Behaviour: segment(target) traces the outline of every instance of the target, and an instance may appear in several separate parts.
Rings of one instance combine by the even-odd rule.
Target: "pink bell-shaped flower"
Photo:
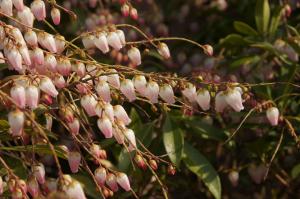
[[[236,112],[239,112],[244,109],[242,102],[242,98],[241,93],[236,89],[232,89],[234,90],[229,90],[228,93],[225,94],[225,99],[227,104],[233,108]]]
[[[107,76],[107,80],[109,83],[110,84],[117,89],[121,88],[120,87],[120,80],[119,75],[118,75],[116,70],[114,69],[112,69],[106,72],[113,73],[115,74],[111,74]]]
[[[113,122],[114,120],[114,111],[113,106],[109,103],[105,103],[103,109],[104,112],[107,117]]]
[[[170,85],[166,84],[164,84],[161,88],[160,86],[159,95],[163,100],[169,104],[173,104],[175,103],[175,99],[173,89]]]
[[[133,82],[129,79],[126,79],[121,82],[120,91],[121,89],[121,91],[129,101],[130,102],[134,101],[136,98]]]
[[[134,86],[137,91],[143,96],[145,96],[146,95],[145,90],[146,92],[147,81],[145,77],[146,76],[140,75],[136,75],[133,79]]]
[[[130,12],[131,13],[129,13],[131,18],[135,20],[137,20],[139,16],[138,15],[137,9],[136,9],[132,7],[131,6]]]
[[[64,51],[66,42],[64,37],[61,35],[56,35],[55,37],[55,41],[57,52],[57,54],[60,54]]]
[[[8,61],[12,67],[14,69],[19,72],[21,72],[23,70],[22,63],[22,57],[18,50],[15,48],[11,48],[13,49],[10,49],[6,51],[4,51],[5,55],[8,60]]]
[[[43,50],[37,47],[36,48],[35,47],[33,51],[33,55],[32,59],[33,57],[33,62],[39,65],[44,65],[44,54]]]
[[[38,21],[41,21],[45,19],[46,17],[46,9],[45,4],[43,0],[34,0],[31,4],[31,10],[34,15]]]
[[[270,107],[272,108],[268,108],[266,112],[266,114],[267,118],[272,126],[276,126],[278,125],[279,115],[279,111],[277,107]]]
[[[10,91],[10,95],[16,105],[20,108],[25,108],[26,102],[25,92],[25,88],[23,86],[19,85],[16,85],[12,87]]]
[[[136,148],[136,140],[134,132],[132,129],[126,129],[124,132],[124,134],[127,140],[129,145],[128,150],[131,151],[135,150]]]
[[[69,197],[67,198],[78,199],[86,199],[86,197],[84,193],[83,189],[81,185],[78,181],[72,179],[72,181],[69,185],[64,188],[64,190],[66,194]]]
[[[205,111],[206,111],[210,109],[210,100],[211,98],[209,93],[208,90],[205,89],[203,90],[198,91],[196,98],[196,100],[198,104],[204,112]]]
[[[125,5],[122,5],[121,10],[122,14],[124,17],[128,17],[129,16],[130,8],[127,4],[123,4]]]
[[[165,59],[169,59],[170,57],[170,52],[168,46],[164,43],[159,43],[158,46],[158,51],[161,56]]]
[[[191,103],[195,102],[196,98],[196,88],[193,84],[189,83],[188,83],[186,87],[182,92],[182,93],[189,101]]]
[[[40,82],[40,85],[39,86],[42,91],[53,97],[56,97],[58,94],[58,92],[55,87],[52,81],[52,80],[47,77],[43,77]]]
[[[0,11],[5,14],[9,16],[12,16],[13,14],[13,5],[12,0],[3,0],[1,1],[0,2]]]
[[[17,16],[22,23],[31,28],[33,27],[35,17],[34,16],[30,8],[26,6],[24,6],[23,10],[19,10],[17,13]]]
[[[122,45],[119,37],[117,33],[115,32],[110,32],[109,34],[108,32],[107,39],[109,46],[110,46],[116,50],[119,51],[122,47]]]
[[[121,121],[126,125],[130,124],[131,120],[128,115],[124,108],[122,107],[124,106],[119,105],[115,105],[113,109],[114,109],[114,115],[117,119]]]
[[[44,184],[45,182],[45,168],[43,164],[41,163],[37,163],[39,164],[34,165],[32,169],[33,170],[33,174],[36,178],[37,180],[40,184]]]
[[[27,185],[28,191],[33,198],[36,198],[38,196],[39,192],[39,185],[36,178],[34,177],[36,176],[30,176],[27,181]]]
[[[31,109],[34,109],[38,107],[39,99],[39,88],[33,85],[29,85],[31,86],[26,87],[25,94],[26,92],[26,102],[27,106]]]
[[[112,138],[113,134],[112,124],[110,120],[107,116],[103,115],[101,119],[100,117],[97,121],[97,124],[99,128],[103,134],[105,138]]]
[[[31,30],[29,30],[25,33],[24,37],[25,41],[26,41],[27,45],[32,46],[34,47],[38,45],[38,41],[37,36],[35,32]]]
[[[79,134],[80,124],[78,119],[76,118],[74,118],[72,122],[68,122],[67,124],[70,129],[70,130],[73,135],[77,135]]]
[[[63,76],[59,74],[56,74],[54,79],[54,83],[56,87],[60,89],[66,87],[66,83],[67,84]]]
[[[57,67],[56,67],[58,72],[62,75],[64,76],[68,76],[71,72],[72,66],[70,60],[66,58],[61,58],[57,60]]]
[[[42,47],[46,49],[52,53],[56,53],[57,51],[55,40],[53,36],[53,35],[50,34],[46,32],[42,32],[38,34],[38,42]]]
[[[223,112],[224,110],[228,105],[225,99],[225,96],[223,91],[220,92],[219,91],[216,95],[215,100],[215,111],[218,112]]]
[[[95,110],[97,102],[94,96],[90,94],[86,94],[88,95],[84,95],[81,99],[81,105],[90,117],[96,115],[96,111]]]
[[[134,66],[137,66],[141,64],[141,55],[139,49],[135,47],[132,47],[128,52],[128,56]]]
[[[111,100],[111,95],[110,88],[108,83],[104,81],[99,81],[96,86],[95,89],[99,97],[106,102],[110,102]]]
[[[109,52],[109,48],[107,39],[105,33],[101,32],[97,34],[94,38],[94,45],[100,50],[101,50],[102,53],[107,54],[105,53]]]
[[[106,181],[106,183],[113,192],[119,191],[118,190],[117,180],[115,175],[111,173],[110,172],[107,176]]]
[[[9,112],[8,117],[8,122],[10,126],[10,131],[13,136],[21,136],[23,132],[24,123],[25,121],[25,117],[24,113],[17,109],[14,111]]]
[[[85,49],[90,49],[95,47],[95,42],[94,44],[95,38],[95,36],[90,34],[88,35],[83,36],[82,41],[83,45]]]
[[[24,9],[24,5],[23,0],[12,0],[12,2],[14,6],[18,11],[22,11]]]
[[[57,71],[56,69],[57,65],[57,61],[54,55],[53,55],[49,53],[47,53],[44,59],[44,64],[47,69],[52,72],[56,72]]]
[[[129,181],[128,176],[124,173],[118,173],[117,175],[117,179],[116,179],[118,184],[126,191],[127,191],[127,192],[131,190],[130,182]]]
[[[213,47],[210,45],[207,44],[203,46],[205,54],[210,55],[208,56],[213,56]]]
[[[146,96],[150,101],[152,103],[157,103],[158,101],[159,90],[159,86],[156,82],[152,81],[149,81],[146,87],[146,91],[145,92]]]
[[[19,49],[19,51],[22,57],[23,61],[25,65],[30,66],[32,64],[31,61],[30,55],[28,50],[27,46],[23,45],[25,46],[21,46]]]
[[[59,25],[60,23],[61,17],[60,10],[56,8],[52,8],[51,11],[51,16],[52,20],[55,25]]]
[[[69,166],[71,170],[72,173],[77,173],[78,171],[81,160],[81,154],[79,152],[75,151],[70,151],[72,152],[69,152],[68,156],[68,160]]]
[[[84,77],[86,73],[86,69],[84,63],[80,62],[76,62],[76,63],[72,65],[72,71],[76,72],[76,74],[80,77]]]
[[[107,174],[106,169],[102,167],[100,167],[96,169],[94,173],[95,177],[96,180],[99,186],[104,186],[106,180]]]

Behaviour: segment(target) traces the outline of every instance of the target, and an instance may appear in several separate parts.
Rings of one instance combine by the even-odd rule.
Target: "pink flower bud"
[[[12,0],[12,2],[14,6],[18,11],[22,11],[24,9],[24,5],[23,0]]]
[[[141,75],[136,75],[138,76],[135,76],[133,80],[135,89],[143,96],[145,96],[146,95],[145,90],[146,92],[147,81],[145,77]]]
[[[57,62],[56,57],[49,53],[47,53],[44,59],[44,64],[47,69],[52,72],[56,72]]]
[[[55,25],[59,25],[60,23],[61,17],[60,10],[56,8],[52,8],[51,11],[51,16],[52,20]]]
[[[114,111],[113,106],[109,103],[105,103],[103,109],[104,107],[104,112],[107,117],[112,121],[114,121]]]
[[[151,103],[157,103],[158,101],[159,90],[159,86],[156,82],[152,81],[149,81],[147,85],[145,93],[147,98],[149,99]]]
[[[65,192],[68,197],[68,198],[77,199],[86,199],[86,197],[84,193],[83,189],[81,185],[78,181],[72,180],[71,184],[70,184],[66,187],[65,188]]]
[[[132,19],[137,20],[139,16],[138,15],[137,9],[136,9],[132,7],[131,6],[130,12],[130,16]]]
[[[95,89],[99,97],[106,102],[110,102],[111,101],[111,97],[110,88],[107,82],[103,81],[99,81],[96,86]]]
[[[24,6],[23,10],[19,10],[17,13],[17,16],[21,22],[31,28],[33,27],[34,19],[35,19],[33,14],[30,9],[26,6]]]
[[[60,54],[64,51],[66,42],[65,43],[65,39],[64,37],[60,35],[56,35],[55,38],[55,42],[57,50],[57,54]]]
[[[166,102],[169,104],[174,104],[175,102],[174,94],[173,89],[170,85],[166,84],[161,87],[160,88],[159,92],[159,96]]]
[[[10,126],[10,131],[13,136],[21,136],[23,132],[24,123],[25,121],[25,117],[24,113],[17,109],[17,110],[9,112],[8,117],[8,122]]]
[[[164,43],[159,43],[158,46],[158,53],[165,59],[169,59],[170,57],[170,52],[168,46]]]
[[[49,95],[53,97],[56,97],[58,94],[58,92],[55,87],[52,81],[47,77],[43,77],[40,82],[40,85],[39,86],[42,91]]]
[[[109,48],[108,43],[106,36],[103,32],[99,33],[94,37],[94,45],[105,54],[105,53],[109,52]]]
[[[93,157],[100,158],[100,146],[96,144],[93,143],[90,148],[90,153],[91,153]]]
[[[94,44],[95,38],[95,36],[93,35],[87,35],[82,38],[82,42],[84,46],[85,49],[90,49],[95,47],[95,42]]]
[[[28,191],[33,198],[36,198],[38,196],[39,192],[39,185],[36,178],[34,176],[30,176],[28,180],[27,179],[27,183]]]
[[[235,187],[238,185],[239,177],[239,173],[236,171],[232,171],[228,174],[228,178],[234,188]]]
[[[55,40],[53,36],[53,35],[50,34],[45,32],[42,32],[38,34],[38,43],[44,48],[53,53],[56,53],[57,51]]]
[[[68,156],[68,160],[69,166],[71,170],[72,173],[77,173],[78,171],[81,160],[81,154],[79,152],[75,151],[73,152],[69,152]]]
[[[25,94],[25,90],[23,86],[17,85],[16,85],[12,87],[10,91],[10,95],[16,105],[21,108],[25,108],[26,100]]]
[[[0,175],[0,195],[2,195],[4,190],[4,185],[2,177]]]
[[[208,56],[213,56],[213,49],[211,45],[204,45],[203,48],[204,46],[204,50],[205,54],[210,55]]]
[[[76,62],[76,63],[72,65],[72,71],[76,72],[79,77],[81,77],[85,76],[86,72],[86,70],[85,65],[81,62]]]
[[[124,32],[121,30],[116,30],[116,32],[119,38],[122,45],[123,46],[127,45],[126,44],[126,41]]]
[[[198,104],[202,109],[204,111],[206,111],[210,109],[210,98],[211,100],[209,92],[205,89],[203,90],[198,91],[196,98],[196,100]]]
[[[272,126],[276,126],[278,125],[279,115],[279,111],[277,107],[270,107],[272,108],[268,108],[266,112],[266,114],[267,118]]]
[[[33,62],[39,65],[44,65],[44,54],[43,50],[39,49],[41,48],[36,47],[36,49],[35,47],[33,51],[33,55],[32,59],[33,57]]]
[[[70,60],[66,58],[60,58],[59,60],[58,58],[57,65],[57,70],[60,74],[64,76],[68,76],[71,72],[72,65],[71,64]]]
[[[228,105],[225,99],[225,96],[223,91],[222,91],[218,93],[217,94],[215,98],[215,111],[218,112],[223,112],[224,110],[227,106]]]
[[[60,89],[65,87],[67,83],[66,82],[63,76],[59,74],[57,74],[56,76],[55,74],[54,82],[55,86]]]
[[[141,55],[139,49],[135,47],[132,47],[128,52],[128,56],[134,66],[137,66],[141,64]]]
[[[229,90],[228,93],[225,94],[225,99],[226,103],[230,106],[237,112],[239,112],[244,109],[242,102],[242,97],[240,92],[236,89],[232,90]]]
[[[14,15],[13,14],[13,7],[12,0],[2,0],[0,3],[0,8],[1,12],[2,12],[7,15],[10,16]]]
[[[115,175],[111,173],[110,172],[107,176],[106,181],[106,183],[113,192],[119,191],[118,190],[117,180]]]
[[[115,105],[114,108],[114,115],[117,119],[121,121],[126,125],[130,124],[131,120],[127,114],[127,113],[124,108],[120,105]]]
[[[126,79],[121,82],[120,91],[121,89],[121,91],[129,101],[130,102],[134,101],[136,98],[133,82],[129,79]]]
[[[121,10],[122,14],[124,17],[128,17],[129,16],[130,8],[127,4],[123,4],[125,5],[122,5]]]
[[[26,96],[26,103],[29,108],[34,109],[38,107],[39,99],[39,91],[38,87],[34,86],[35,85],[31,85],[27,87],[26,88],[26,92],[25,90]]]
[[[124,132],[124,134],[129,144],[128,150],[130,151],[130,152],[136,149],[136,140],[135,135],[132,129],[126,129]]]
[[[4,52],[5,55],[8,60],[8,61],[13,68],[14,69],[19,72],[21,72],[23,70],[22,63],[22,57],[18,50],[15,49],[17,48],[15,48],[5,51]]]
[[[37,36],[35,32],[31,30],[29,30],[25,33],[24,37],[26,42],[29,46],[33,46],[34,47],[38,45],[38,41]]]
[[[90,117],[96,115],[95,107],[96,107],[97,102],[94,96],[89,94],[88,95],[84,95],[81,99],[81,105]]]
[[[131,190],[130,183],[128,178],[126,174],[124,173],[118,173],[117,176],[117,182],[124,190],[128,192],[129,191]]]
[[[182,93],[189,101],[191,103],[195,102],[196,98],[196,88],[193,84],[189,83],[188,83],[186,87],[182,92]]]
[[[27,46],[21,46],[19,49],[19,51],[23,59],[25,65],[30,66],[31,64],[31,60]]]
[[[31,4],[31,10],[34,15],[38,21],[41,21],[45,19],[46,17],[46,11],[45,4],[43,0],[34,0]]]
[[[45,182],[45,168],[43,164],[42,163],[38,163],[38,164],[33,166],[32,171],[33,169],[33,174],[36,178],[37,180],[40,184],[44,184]]]
[[[111,71],[107,71],[111,73],[117,73],[115,74],[111,74],[107,76],[107,80],[111,85],[117,89],[121,88],[120,87],[120,82],[119,75],[118,75],[116,70],[114,69],[109,70]]]
[[[13,27],[10,29],[9,30],[9,35],[10,33],[13,38],[14,36],[15,41],[20,44],[22,45],[26,45],[24,38],[19,28]]]
[[[97,124],[99,128],[103,134],[105,138],[112,138],[113,134],[112,124],[108,117],[104,115],[105,116],[103,116],[97,120]]]
[[[77,135],[79,134],[80,124],[78,119],[76,118],[74,118],[72,122],[69,122],[67,123],[69,128],[70,128],[71,132],[73,135]]]
[[[96,180],[99,186],[104,186],[104,184],[106,180],[107,175],[106,173],[106,169],[102,167],[100,167],[96,169],[94,173]]]
[[[109,34],[108,32],[107,38],[108,44],[113,48],[118,51],[122,48],[122,45],[119,37],[117,33],[115,32],[110,32]]]

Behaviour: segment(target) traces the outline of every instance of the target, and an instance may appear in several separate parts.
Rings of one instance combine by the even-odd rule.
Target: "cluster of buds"
[[[137,9],[132,6],[132,5],[127,3],[127,1],[122,1],[122,0],[120,1],[121,7],[121,11],[123,16],[126,17],[130,16],[133,20],[138,20],[139,16],[138,15]]]

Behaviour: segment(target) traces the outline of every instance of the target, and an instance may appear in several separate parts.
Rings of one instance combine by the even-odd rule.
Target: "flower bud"
[[[126,41],[124,32],[121,30],[116,30],[116,32],[118,36],[123,47],[126,45]]]
[[[205,54],[207,54],[209,56],[213,56],[213,49],[211,45],[205,45],[203,46]]]
[[[132,47],[128,52],[128,56],[134,66],[137,66],[141,64],[141,55],[139,49],[135,47]]]
[[[43,77],[40,82],[40,85],[39,86],[42,91],[49,95],[53,97],[56,97],[58,94],[58,92],[55,87],[52,81],[47,77]]]
[[[99,151],[99,155],[100,159],[107,159],[107,154],[105,150],[102,149]]]
[[[17,50],[14,48],[6,51],[4,51],[5,55],[8,60],[8,61],[12,67],[14,69],[19,72],[21,72],[23,70],[22,61],[22,57],[18,50]]]
[[[235,187],[238,185],[239,177],[239,173],[236,171],[232,171],[228,174],[228,178],[234,188]]]
[[[228,105],[225,99],[225,96],[223,91],[220,91],[222,92],[218,92],[216,95],[215,100],[215,111],[218,112],[223,112],[224,110],[227,106]]]
[[[35,19],[33,14],[30,9],[26,6],[24,6],[23,10],[21,10],[17,12],[17,16],[22,23],[31,28],[33,27],[34,19]]]
[[[67,124],[70,129],[70,130],[73,135],[77,135],[79,134],[80,124],[78,119],[76,118],[74,118],[72,122],[68,122]]]
[[[99,97],[101,97],[102,100],[106,102],[110,102],[111,101],[111,97],[110,88],[107,82],[103,81],[99,81],[97,84],[95,89]]]
[[[50,34],[46,32],[40,32],[38,35],[38,43],[44,48],[53,53],[56,53],[57,51],[55,40],[53,36],[53,35]]]
[[[103,103],[100,101],[98,101],[95,108],[96,115],[101,118],[103,115],[102,116],[103,112]]]
[[[210,98],[211,100],[208,90],[205,89],[203,90],[198,91],[196,98],[196,100],[198,104],[202,109],[204,111],[206,111],[210,109]]]
[[[111,173],[110,172],[107,176],[106,181],[106,183],[113,192],[119,191],[118,190],[117,180],[115,175]]]
[[[18,11],[22,11],[24,9],[24,5],[23,0],[12,0],[12,2],[14,6]]]
[[[37,36],[35,32],[31,30],[29,30],[25,33],[24,38],[25,40],[28,45],[33,46],[33,47],[38,45],[38,41]]]
[[[33,174],[36,178],[37,180],[40,184],[44,184],[45,182],[45,169],[43,164],[42,163],[38,163],[38,164],[33,166],[32,171],[33,169]]]
[[[11,198],[14,199],[23,199],[24,197],[23,191],[19,188],[17,186],[17,189],[16,187],[14,191],[13,189],[13,192],[11,194]]]
[[[110,32],[109,34],[108,32],[107,39],[109,46],[110,46],[116,50],[119,51],[122,47],[122,45],[118,35],[116,32]]]
[[[266,112],[266,114],[267,118],[272,126],[276,126],[278,125],[279,115],[279,111],[277,107],[273,107],[269,108]]]
[[[145,92],[146,90],[147,82],[146,78],[142,75],[138,75],[134,77],[133,80],[135,89],[143,96],[147,95],[146,94]]]
[[[60,23],[61,17],[60,10],[56,8],[52,8],[51,11],[51,16],[52,20],[55,25],[59,25]]]
[[[114,127],[116,128],[113,128],[113,135],[118,144],[119,144],[123,145],[124,143],[124,138],[125,138],[123,133],[123,129],[118,127]],[[120,121],[119,123],[121,123]]]
[[[53,101],[52,97],[49,95],[45,93],[44,92],[41,96],[41,102],[46,104],[50,106],[51,104],[52,106]]]
[[[17,109],[14,111],[9,112],[8,117],[8,122],[10,126],[10,131],[13,136],[21,136],[23,132],[23,128],[25,120],[25,116],[24,113]]]
[[[68,160],[69,166],[71,170],[72,173],[77,173],[78,171],[81,160],[81,154],[79,152],[75,151],[73,152],[69,152],[68,156]]]
[[[65,43],[65,38],[61,35],[56,35],[55,38],[55,42],[57,50],[57,54],[60,54],[64,51],[66,42]]]
[[[94,37],[94,45],[100,50],[101,50],[102,53],[107,54],[105,53],[109,52],[109,48],[108,43],[106,36],[103,32],[99,33]]]
[[[137,20],[139,16],[138,15],[137,9],[136,9],[132,7],[131,6],[130,12],[131,13],[129,13],[131,18],[135,20]]]
[[[111,71],[107,71],[111,73],[117,73],[115,74],[111,74],[107,76],[107,80],[111,85],[117,89],[121,88],[120,87],[120,82],[119,75],[118,75],[116,70],[114,69],[109,70]]]
[[[117,119],[121,121],[126,125],[130,124],[131,120],[128,115],[124,108],[120,105],[115,105],[113,109],[114,109],[114,115]]]
[[[107,175],[106,173],[106,169],[102,167],[100,167],[96,169],[94,173],[96,181],[97,181],[98,185],[102,187],[103,186],[104,186],[106,179]]]
[[[114,111],[113,106],[109,103],[105,103],[103,108],[104,110],[105,115],[113,122],[114,120]]]
[[[137,154],[134,159],[139,168],[144,169],[142,170],[146,170],[147,169],[147,165],[146,165],[144,160],[143,157]]]
[[[105,116],[103,116],[97,120],[97,124],[99,128],[103,134],[105,138],[112,138],[113,134],[112,124],[108,117],[104,115]]]
[[[175,175],[176,171],[176,170],[173,165],[169,165],[167,169],[169,175]]]
[[[130,8],[127,4],[123,4],[125,5],[122,5],[121,10],[122,14],[124,17],[128,17],[129,16]]]
[[[12,0],[2,0],[0,3],[0,8],[1,12],[2,12],[7,15],[10,16],[14,15],[13,14],[13,7]]]
[[[158,46],[158,53],[165,59],[169,59],[170,57],[170,52],[168,46],[164,43],[159,43]]]
[[[26,96],[26,102],[27,106],[31,109],[34,109],[38,107],[39,99],[39,91],[38,87],[34,86],[35,85],[31,85],[27,87],[26,88],[26,92],[25,90]]]
[[[90,117],[96,115],[95,107],[96,107],[97,102],[94,96],[90,94],[86,94],[88,95],[84,95],[81,99],[81,105]]]
[[[131,190],[130,183],[128,177],[125,173],[118,173],[117,175],[117,179],[116,179],[118,184],[126,191],[127,191],[127,192]]]
[[[31,61],[31,60],[27,46],[21,46],[19,49],[19,51],[23,59],[25,65],[30,66],[32,64]]]
[[[86,69],[84,64],[81,62],[76,62],[76,63],[72,65],[72,71],[76,72],[76,74],[80,77],[84,77],[86,73]]]
[[[68,76],[71,72],[72,66],[70,60],[66,58],[60,58],[59,60],[58,58],[57,65],[57,70],[60,74],[64,76]]]
[[[175,102],[174,94],[173,89],[170,85],[166,84],[161,87],[160,88],[159,92],[159,96],[166,102],[169,104],[174,104]]]
[[[54,82],[55,86],[60,89],[66,87],[66,83],[67,84],[63,76],[59,74],[57,74],[56,76],[55,74]]]
[[[196,98],[196,88],[193,84],[189,83],[188,83],[186,88],[182,91],[182,93],[189,101],[191,103],[195,102]]]
[[[136,140],[135,135],[132,129],[126,129],[124,132],[124,134],[129,144],[128,150],[130,151],[130,152],[135,150],[136,148]]]
[[[95,157],[99,158],[100,154],[100,146],[98,145],[93,143],[90,148],[90,153],[91,153],[93,157]]]
[[[47,69],[52,72],[56,72],[57,62],[56,57],[49,53],[47,54],[46,55],[44,60],[44,64]]]
[[[28,191],[33,198],[36,198],[38,196],[39,192],[39,185],[36,178],[34,176],[30,176],[28,180],[27,179],[27,183]]]
[[[153,159],[151,159],[150,161],[149,159],[149,164],[154,171],[156,171],[158,168],[157,162]]]
[[[120,91],[121,89],[121,91],[129,101],[130,102],[134,101],[136,98],[134,87],[134,86],[131,80],[130,79],[126,79],[121,82]]]
[[[85,49],[90,49],[95,47],[95,42],[94,44],[95,38],[95,36],[90,34],[89,35],[85,35],[82,39],[82,43],[83,43]]]
[[[66,194],[69,197],[67,198],[82,199],[86,199],[86,197],[84,193],[83,189],[81,185],[78,181],[72,179],[72,181],[69,185],[64,188],[64,190]]]
[[[26,100],[25,94],[25,90],[23,86],[17,85],[16,85],[12,87],[10,91],[10,95],[16,105],[21,108],[25,108]]]
[[[225,99],[226,103],[230,106],[237,112],[239,112],[244,109],[242,102],[242,97],[240,92],[236,89],[232,90],[229,90],[227,94],[225,94]]]
[[[146,87],[146,91],[145,92],[146,96],[150,101],[152,103],[158,103],[159,87],[159,86],[156,82],[152,81],[149,81]]]
[[[34,0],[31,4],[31,10],[34,15],[38,21],[41,21],[45,19],[46,17],[46,11],[45,4],[43,0]]]
[[[41,48],[36,47],[36,49],[35,47],[33,51],[33,55],[32,59],[33,57],[33,62],[39,65],[44,65],[44,54],[43,50],[39,49]]]

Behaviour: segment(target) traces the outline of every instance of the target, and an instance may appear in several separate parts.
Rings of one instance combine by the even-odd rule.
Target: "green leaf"
[[[175,125],[176,124],[172,122],[171,118],[167,115],[163,126],[163,140],[166,151],[167,152],[170,159],[177,167],[179,167],[183,152],[183,148],[184,142],[182,130]]]
[[[257,31],[252,28],[252,27],[245,23],[240,21],[235,21],[234,23],[234,27],[236,30],[237,31],[240,33],[251,36],[255,36],[258,35]]]
[[[209,162],[201,153],[188,143],[186,141],[184,148],[184,158],[183,160],[188,169],[190,170],[198,176],[204,183],[208,188],[209,190],[216,199],[221,199],[221,183],[218,174],[213,167]]]
[[[294,166],[291,172],[291,175],[293,179],[296,179],[300,174],[300,164],[298,164]]]
[[[270,35],[274,35],[276,32],[278,28],[282,15],[284,9],[282,8],[284,7],[277,7],[274,11],[274,13],[271,19],[269,31]]]
[[[233,61],[234,62],[231,62],[229,67],[232,69],[235,69],[240,67],[244,65],[255,64],[259,62],[261,58],[260,56],[256,55],[252,56],[250,56],[242,57]]]
[[[262,33],[266,33],[268,28],[270,16],[270,6],[268,0],[257,0],[256,7],[255,18],[256,24],[258,31]]]
[[[230,34],[228,35],[224,38],[220,40],[220,44],[223,45],[239,46],[243,46],[248,44],[248,42],[246,42],[242,36],[238,34]]]

